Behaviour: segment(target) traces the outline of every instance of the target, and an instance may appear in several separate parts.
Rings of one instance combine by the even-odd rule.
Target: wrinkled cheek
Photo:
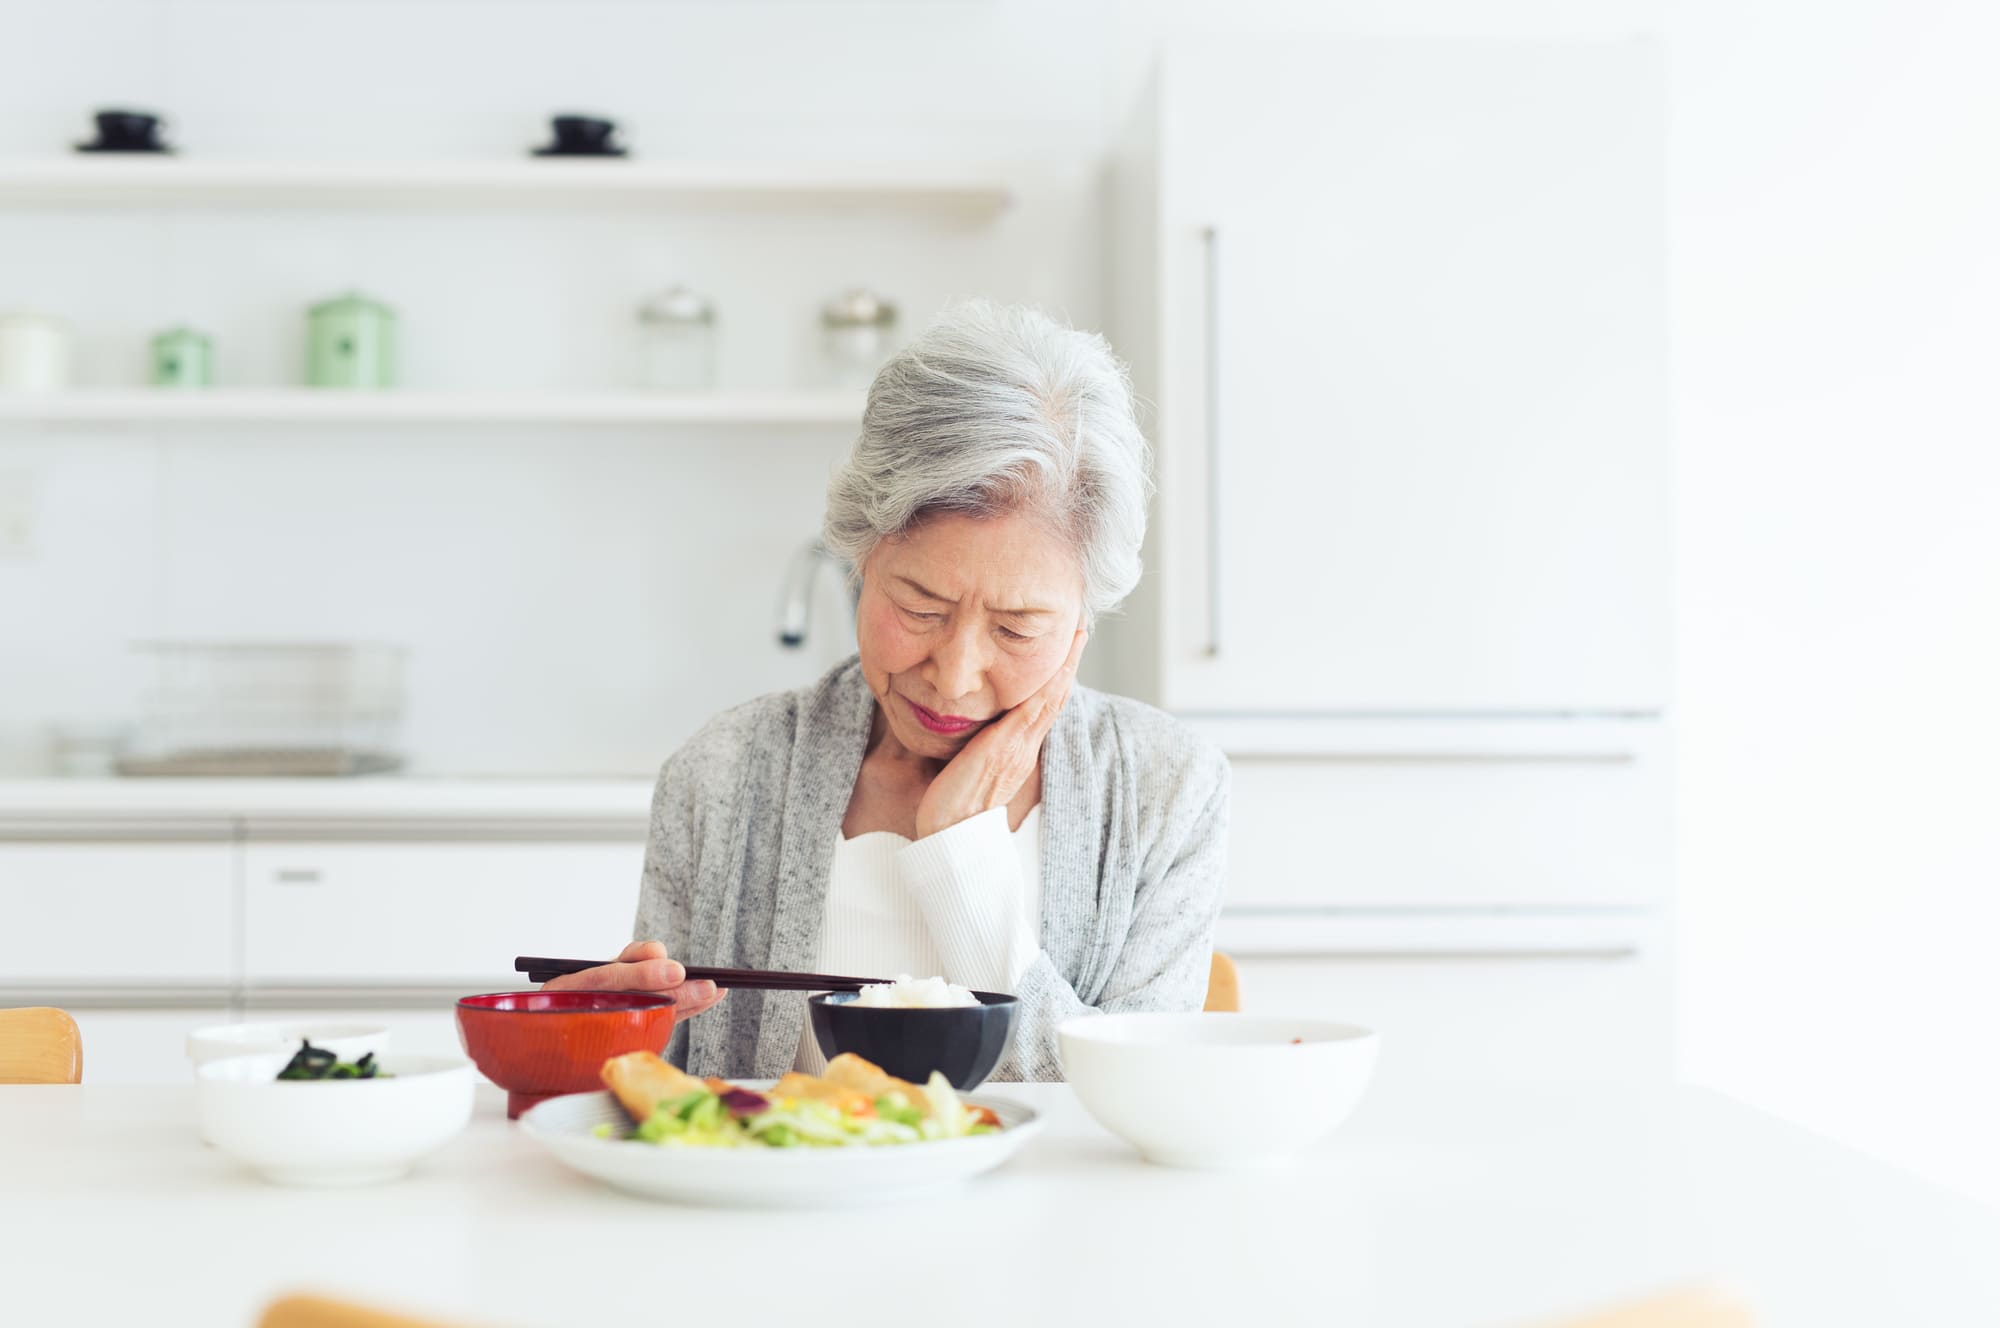
[[[1056,675],[1067,656],[1065,651],[1039,651],[1032,657],[1019,659],[1015,668],[1010,669],[1003,683],[999,699],[1002,708],[1011,709],[1025,701]]]
[[[861,654],[864,673],[878,688],[887,677],[906,670],[921,660],[921,651],[913,649],[910,635],[898,622],[893,607],[878,607],[865,603],[857,619],[857,643]]]

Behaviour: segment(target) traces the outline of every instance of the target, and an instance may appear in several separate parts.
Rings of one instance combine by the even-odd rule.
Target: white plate
[[[609,1092],[551,1098],[522,1115],[519,1125],[567,1166],[629,1192],[651,1198],[700,1205],[750,1207],[819,1207],[895,1199],[948,1186],[1002,1165],[1038,1132],[1042,1124],[1033,1109],[1004,1099],[967,1095],[966,1102],[992,1109],[1004,1126],[998,1134],[912,1144],[839,1148],[669,1148],[595,1136],[595,1127],[608,1122],[619,1133],[631,1129],[628,1117]]]

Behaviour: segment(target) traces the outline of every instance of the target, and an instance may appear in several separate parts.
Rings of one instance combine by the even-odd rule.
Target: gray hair
[[[870,386],[861,434],[830,483],[823,537],[829,551],[848,562],[854,576],[879,541],[900,535],[933,515],[952,512],[984,518],[1022,511],[1047,521],[1070,541],[1078,554],[1088,618],[1113,610],[1138,583],[1150,488],[1147,447],[1138,425],[1127,371],[1101,336],[1069,328],[1035,309],[973,301],[950,310],[886,363]]]

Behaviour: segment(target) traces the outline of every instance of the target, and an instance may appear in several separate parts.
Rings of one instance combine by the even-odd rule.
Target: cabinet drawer
[[[642,843],[441,842],[363,843],[305,841],[252,843],[245,850],[245,977],[252,986],[413,985],[460,982],[469,991],[526,985],[511,969],[514,956],[525,953],[583,957],[611,956],[629,939],[638,896],[643,852]]]
[[[224,842],[0,843],[0,980],[11,986],[40,983],[226,982],[231,975],[231,893],[234,867],[231,844]]]
[[[1233,906],[1372,906],[1455,908],[1514,908],[1649,905],[1668,895],[1671,852],[1670,790],[1663,760],[1636,743],[1630,750],[1555,754],[1363,754],[1348,758],[1233,756],[1228,902]]]

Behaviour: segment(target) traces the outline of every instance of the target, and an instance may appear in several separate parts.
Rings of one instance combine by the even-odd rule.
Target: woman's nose
[[[948,702],[972,695],[980,690],[985,664],[976,634],[968,630],[953,633],[932,655],[933,673],[932,684],[941,701]]]

